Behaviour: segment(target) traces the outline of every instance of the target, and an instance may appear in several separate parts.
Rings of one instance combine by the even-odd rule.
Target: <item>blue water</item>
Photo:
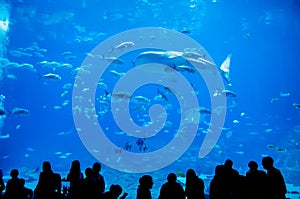
[[[1,57],[20,64],[27,63],[33,65],[34,69],[16,67],[12,68],[1,66],[2,74],[0,85],[0,94],[4,96],[3,109],[9,111],[16,107],[30,110],[30,115],[7,114],[1,118],[4,123],[1,130],[0,149],[0,166],[6,174],[13,168],[26,168],[31,169],[39,167],[44,160],[50,160],[55,170],[68,170],[72,160],[80,159],[83,169],[97,160],[86,150],[77,133],[72,114],[72,89],[78,69],[86,57],[99,43],[120,32],[135,28],[158,27],[179,31],[195,40],[204,47],[217,66],[220,66],[228,54],[232,52],[231,67],[232,86],[227,87],[236,93],[236,98],[227,97],[227,109],[224,127],[229,128],[223,131],[215,147],[204,159],[198,159],[198,152],[205,135],[204,131],[209,127],[201,121],[196,138],[190,148],[180,159],[161,171],[167,172],[176,171],[185,171],[190,167],[206,174],[212,174],[216,165],[224,162],[228,158],[232,159],[235,167],[244,175],[247,170],[247,164],[251,159],[260,163],[263,156],[269,155],[273,157],[276,165],[282,172],[287,183],[299,185],[300,169],[299,157],[300,127],[300,109],[292,104],[300,104],[299,80],[300,12],[300,0],[231,1],[221,0],[161,1],[142,0],[130,1],[102,1],[98,0],[58,1],[51,0],[45,1],[8,0],[0,3],[0,20],[9,20],[8,30],[1,29]],[[162,105],[172,104],[173,108],[169,110],[167,120],[171,122],[157,136],[145,139],[145,152],[136,145],[137,138],[125,134],[115,133],[121,131],[113,119],[110,109],[110,98],[103,99],[109,107],[96,106],[97,111],[107,111],[98,117],[98,121],[114,144],[124,150],[127,141],[132,145],[131,152],[138,153],[152,152],[162,147],[173,139],[174,133],[179,128],[180,114],[177,96],[168,93],[168,101],[158,101]],[[114,70],[125,73],[134,66],[133,62],[141,51],[135,51],[121,57],[125,64],[112,64],[102,77],[110,95],[119,78],[112,75],[108,70]],[[183,73],[184,77],[194,84],[200,105],[210,109],[210,99],[200,74]],[[147,116],[150,104],[133,104],[129,106],[131,115],[136,124],[141,125],[150,118]],[[142,96],[151,99],[158,95],[157,90],[164,91],[164,87],[159,85],[146,85],[136,91],[135,96]],[[60,74],[62,80],[48,80],[40,76],[49,73]],[[42,64],[43,61],[70,64],[73,67],[58,67]],[[105,89],[98,87],[96,97],[105,96]],[[105,166],[106,171],[115,171]],[[204,119],[209,124],[209,116]],[[70,88],[63,87],[68,83]]]

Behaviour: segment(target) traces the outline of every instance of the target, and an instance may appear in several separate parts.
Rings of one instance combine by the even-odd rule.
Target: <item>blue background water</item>
[[[0,166],[6,173],[13,167],[33,169],[40,166],[42,161],[49,160],[53,163],[56,170],[68,170],[71,160],[80,159],[84,168],[96,161],[87,151],[77,135],[73,120],[71,103],[56,110],[53,106],[60,106],[66,100],[72,101],[71,88],[63,97],[64,85],[69,83],[73,84],[76,76],[76,68],[80,66],[87,53],[102,41],[115,34],[132,28],[147,27],[162,27],[180,31],[188,29],[187,35],[199,42],[219,66],[228,54],[232,52],[231,69],[232,87],[229,88],[238,95],[235,99],[229,98],[228,102],[232,107],[228,108],[225,126],[231,129],[223,132],[217,144],[210,154],[203,159],[196,158],[204,135],[200,129],[194,143],[181,159],[165,169],[165,172],[176,171],[185,171],[188,167],[192,167],[203,173],[212,174],[215,166],[224,162],[227,157],[234,161],[234,165],[243,175],[247,169],[247,163],[252,159],[260,163],[262,156],[271,155],[275,160],[276,166],[281,169],[287,182],[299,185],[300,169],[299,141],[300,137],[300,110],[293,106],[293,102],[300,103],[299,80],[300,12],[300,2],[296,0],[274,1],[269,0],[259,1],[194,0],[188,1],[184,0],[176,1],[167,0],[161,1],[103,1],[99,0],[57,1],[39,1],[13,0],[2,3],[8,5],[9,16],[2,9],[1,20],[9,20],[9,30],[1,35],[2,46],[5,51],[2,56],[12,62],[33,64],[37,72],[26,69],[9,69],[2,67],[3,72],[0,87],[0,94],[6,96],[4,106],[7,111],[17,107],[26,108],[32,113],[28,116],[7,115],[1,130],[2,135],[10,134],[8,139],[0,139]],[[139,152],[134,139],[121,135],[113,134],[119,130],[111,118],[105,117],[101,124],[107,124],[107,134],[118,145],[123,146],[125,141],[131,141],[134,151]],[[147,140],[147,150],[152,151],[162,146],[170,140],[172,135]],[[42,66],[41,61],[53,61],[72,64],[74,68],[59,68],[55,70]],[[62,81],[46,81],[38,75],[54,72],[62,76]],[[107,73],[106,83],[111,91],[118,78],[110,77]],[[151,96],[157,95],[156,90],[150,86],[141,89],[140,94],[146,96],[150,89],[155,91]],[[178,115],[175,108],[171,120],[176,129]],[[209,99],[204,95],[200,97],[204,105],[209,108]],[[125,58],[126,67],[130,68],[131,57]],[[186,77],[195,81],[199,78],[186,73]],[[31,46],[38,46],[40,49],[21,50]],[[280,92],[291,94],[288,96],[280,96]],[[7,77],[8,74],[13,74],[17,79]],[[70,50],[71,56],[62,54]],[[173,95],[174,106],[178,105]],[[60,156],[69,153],[64,159]],[[125,66],[113,66],[118,69]],[[165,129],[172,131],[172,126]],[[20,55],[20,51],[28,53]],[[200,123],[200,127],[208,127]],[[133,111],[133,115],[140,113]],[[241,113],[246,113],[242,118]],[[198,89],[204,89],[200,85]],[[238,120],[237,124],[232,122]]]

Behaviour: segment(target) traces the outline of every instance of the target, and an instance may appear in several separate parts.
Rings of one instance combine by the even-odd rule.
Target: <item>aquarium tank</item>
[[[185,172],[192,167],[204,181],[207,195],[216,166],[224,163],[226,159],[231,159],[236,170],[243,176],[249,170],[248,163],[253,160],[257,162],[260,170],[265,170],[261,163],[263,157],[270,156],[274,159],[274,165],[282,172],[288,191],[287,197],[299,199],[300,191],[300,54],[300,0],[292,0],[114,0],[110,1],[98,0],[1,0],[0,5],[0,165],[6,182],[12,169],[19,169],[19,177],[26,179],[26,186],[35,189],[44,160],[51,163],[53,171],[66,178],[73,160],[79,160],[82,171],[100,161],[107,191],[111,184],[119,184],[129,194],[127,198],[135,198],[139,178],[146,173],[153,177],[152,197],[157,198],[161,186],[166,180],[168,173],[176,173],[178,181],[185,187]]]

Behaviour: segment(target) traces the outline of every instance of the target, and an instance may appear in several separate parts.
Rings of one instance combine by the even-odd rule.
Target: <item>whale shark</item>
[[[214,71],[213,69],[217,68],[220,72],[222,76],[227,84],[231,84],[231,79],[229,74],[230,70],[230,66],[231,54],[229,54],[219,68],[211,61],[205,58],[207,56],[199,54],[195,52],[190,52],[168,51],[146,51],[139,54],[133,63],[136,66],[144,64],[149,64],[154,63],[161,64],[170,67],[177,71],[194,73],[195,68],[202,70],[210,71]],[[158,73],[164,72],[168,72],[167,67],[165,68],[158,68],[158,71],[154,68],[150,68],[147,72]]]

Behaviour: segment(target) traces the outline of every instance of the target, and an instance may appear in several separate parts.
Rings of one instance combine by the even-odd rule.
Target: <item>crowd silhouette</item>
[[[249,169],[244,176],[233,168],[233,163],[229,158],[223,164],[215,166],[215,173],[209,184],[209,193],[205,196],[205,185],[203,179],[200,178],[193,169],[188,169],[185,175],[186,180],[184,186],[177,181],[177,177],[175,173],[169,173],[167,177],[167,181],[161,186],[158,199],[229,199],[285,199],[287,191],[284,179],[279,169],[274,167],[274,161],[271,156],[262,158],[262,166],[267,172],[258,169],[258,163],[252,160],[248,164]],[[1,168],[0,170],[0,199],[125,199],[128,194],[124,192],[121,186],[117,184],[110,185],[109,190],[105,192],[105,181],[101,173],[101,164],[97,162],[85,169],[85,176],[81,171],[80,162],[75,159],[72,163],[67,177],[62,179],[61,175],[52,171],[50,162],[47,161],[43,162],[42,169],[39,176],[38,182],[34,190],[26,188],[24,179],[18,177],[20,172],[16,169],[12,169],[10,173],[10,178],[5,185]],[[152,199],[151,189],[154,183],[151,175],[144,175],[139,178],[139,184],[136,191],[136,199]]]

